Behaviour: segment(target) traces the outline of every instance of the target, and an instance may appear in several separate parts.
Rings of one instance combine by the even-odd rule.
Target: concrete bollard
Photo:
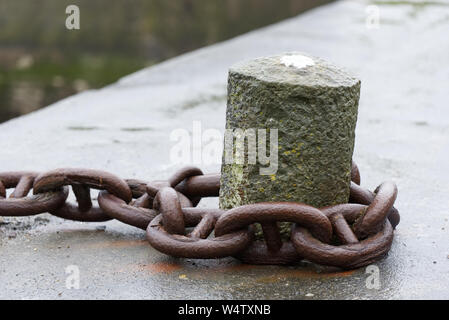
[[[300,202],[319,207],[347,202],[349,198],[351,163],[353,152],[360,91],[360,81],[346,72],[323,60],[300,53],[289,53],[280,55],[260,58],[235,65],[229,70],[225,147],[221,174],[220,207],[226,209],[252,203],[271,201],[289,201]],[[258,152],[254,162],[254,150]],[[277,163],[266,163],[268,159]],[[253,145],[257,139],[256,149]]]

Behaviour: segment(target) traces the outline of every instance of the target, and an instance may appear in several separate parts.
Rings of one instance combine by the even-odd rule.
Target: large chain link
[[[391,182],[384,182],[373,192],[360,186],[360,173],[354,162],[351,174],[350,203],[318,208],[301,203],[287,202],[270,202],[250,204],[228,210],[210,209],[196,207],[203,197],[218,197],[220,186],[220,174],[204,174],[199,168],[187,167],[177,172],[168,180],[148,182],[134,179],[124,180],[105,171],[81,169],[59,169],[40,174],[33,172],[9,172],[0,174],[0,216],[30,216],[48,212],[56,216],[74,221],[99,222],[114,219],[146,231],[148,241],[156,250],[175,257],[208,259],[233,256],[246,263],[259,264],[293,264],[305,259],[318,264],[346,268],[356,268],[372,263],[387,254],[393,241],[393,231],[400,219],[398,211],[393,207],[397,194],[397,186]],[[284,241],[280,236],[279,222],[293,222],[290,241]],[[254,223],[260,223],[266,241],[254,239]],[[97,206],[92,203],[90,188],[99,190]],[[77,206],[68,202],[69,185],[77,199]],[[7,189],[15,190],[7,197]],[[32,189],[33,195],[27,196]]]

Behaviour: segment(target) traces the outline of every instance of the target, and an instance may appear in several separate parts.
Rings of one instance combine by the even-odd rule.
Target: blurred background
[[[308,9],[331,1],[324,0],[120,0],[0,0],[0,123],[43,107],[70,95],[92,88],[99,88],[114,82],[125,75],[182,53],[215,43],[298,14]],[[68,30],[65,26],[67,15],[64,10],[72,3],[80,7],[81,30]]]

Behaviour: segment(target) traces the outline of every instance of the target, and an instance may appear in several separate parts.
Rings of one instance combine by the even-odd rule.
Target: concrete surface
[[[230,299],[239,298],[300,299],[396,299],[449,298],[449,160],[449,110],[448,106],[449,60],[449,5],[413,5],[408,2],[390,2],[380,5],[380,25],[378,29],[366,28],[367,1],[341,1],[311,11],[295,18],[177,58],[129,76],[103,90],[91,91],[69,98],[43,110],[0,125],[0,166],[3,171],[24,169],[45,170],[61,167],[101,168],[127,178],[138,177],[150,179],[166,178],[175,168],[168,162],[170,146],[169,133],[176,128],[192,129],[192,120],[201,121],[204,128],[224,129],[227,68],[237,61],[287,51],[302,51],[324,58],[346,68],[362,80],[361,101],[356,136],[355,158],[362,172],[362,184],[372,189],[384,180],[391,179],[398,183],[399,193],[396,205],[402,216],[390,255],[378,263],[381,285],[379,290],[366,288],[365,268],[344,273],[305,264],[295,267],[259,267],[242,265],[230,258],[215,261],[177,260],[156,252],[145,241],[143,232],[117,222],[98,224],[68,222],[47,215],[18,219],[4,218],[0,230],[0,299],[107,298],[181,299],[206,298]],[[80,269],[80,290],[65,288],[65,267],[76,264]],[[202,166],[208,172],[217,172],[217,165]],[[218,205],[215,198],[201,205]]]

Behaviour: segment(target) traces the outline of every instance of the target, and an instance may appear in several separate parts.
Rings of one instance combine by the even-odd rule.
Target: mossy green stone
[[[228,98],[226,120],[226,129],[278,129],[278,171],[271,175],[261,175],[259,169],[267,165],[253,164],[226,164],[223,158],[220,194],[220,208],[227,209],[253,203],[271,201],[289,201],[300,202],[319,207],[347,202],[349,197],[351,162],[353,153],[360,92],[360,81],[345,71],[321,59],[304,54],[294,52],[247,61],[231,67],[228,80]],[[288,225],[284,225],[283,232],[289,234]]]

